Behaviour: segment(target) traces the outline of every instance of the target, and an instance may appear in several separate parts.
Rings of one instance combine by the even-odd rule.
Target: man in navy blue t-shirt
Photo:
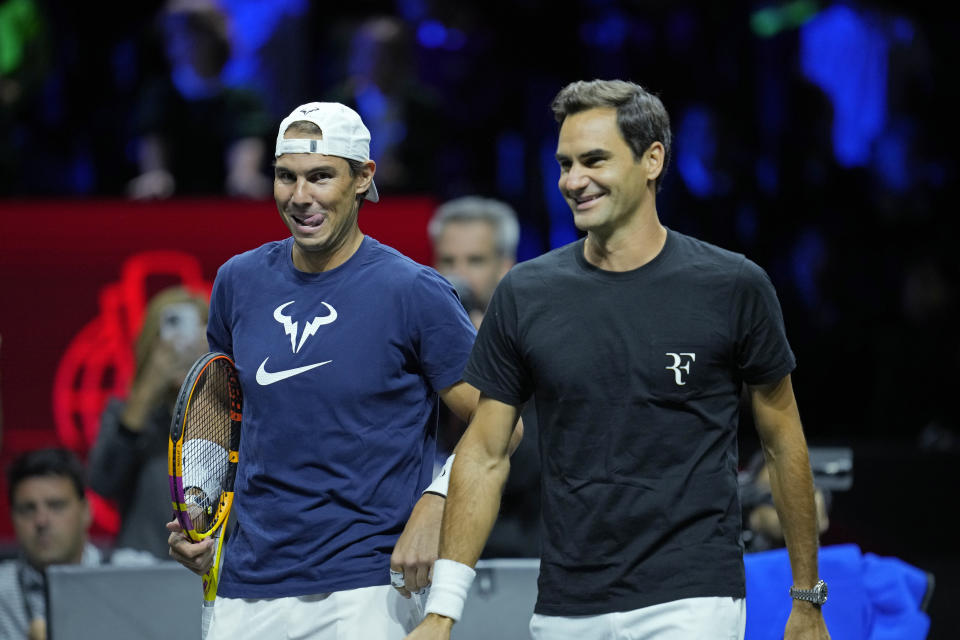
[[[219,270],[213,288],[207,333],[210,348],[234,357],[244,393],[244,418],[233,513],[237,525],[228,542],[210,632],[210,639],[293,637],[318,639],[402,637],[422,616],[420,597],[436,554],[444,497],[423,492],[431,480],[435,452],[438,396],[464,420],[474,411],[479,393],[461,378],[476,333],[450,284],[435,271],[362,234],[357,222],[362,201],[378,202],[368,131],[355,111],[336,103],[309,103],[297,108],[281,123],[276,143],[274,193],[280,215],[292,236],[230,258]],[[171,556],[198,573],[212,564],[211,543],[189,544],[171,522]]]
[[[764,271],[746,258],[668,229],[660,223],[654,199],[668,161],[671,138],[668,116],[660,100],[637,85],[621,81],[576,82],[561,90],[552,106],[560,127],[556,156],[560,169],[559,188],[585,238],[514,267],[497,286],[463,377],[482,392],[477,411],[460,444],[453,470],[426,618],[410,639],[446,639],[462,608],[478,557],[497,513],[500,493],[509,468],[510,427],[527,398],[535,397],[542,467],[542,548],[538,598],[530,629],[535,640],[607,640],[630,638],[735,640],[744,636],[745,593],[737,486],[737,428],[740,391],[746,383],[771,473],[771,484],[791,560],[795,599],[784,638],[829,638],[820,609],[827,593],[817,569],[817,532],[811,470],[790,376],[795,364],[774,290]]]

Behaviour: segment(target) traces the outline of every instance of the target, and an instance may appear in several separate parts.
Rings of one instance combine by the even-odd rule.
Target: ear
[[[644,167],[648,181],[655,181],[663,171],[666,152],[662,143],[658,141],[654,141],[646,150],[641,161]]]
[[[376,170],[376,163],[372,160],[367,160],[361,167],[357,173],[356,180],[356,195],[359,196],[369,190],[371,184]]]

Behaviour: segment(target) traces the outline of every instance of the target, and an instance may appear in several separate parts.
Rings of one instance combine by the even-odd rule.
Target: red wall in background
[[[130,340],[138,328],[143,302],[159,289],[186,279],[199,287],[212,282],[218,267],[232,255],[288,235],[272,202],[208,199],[141,203],[122,200],[0,200],[0,389],[4,415],[0,463],[4,472],[0,484],[0,543],[13,541],[6,495],[5,467],[22,450],[64,443],[84,457],[96,430],[82,417],[95,415],[109,394],[125,388],[133,361]],[[436,202],[426,197],[393,197],[376,204],[365,203],[359,217],[362,231],[427,265],[433,261],[426,226]],[[115,526],[110,510],[98,507],[99,514],[92,535],[106,537]],[[59,366],[58,397],[54,403],[54,388]]]

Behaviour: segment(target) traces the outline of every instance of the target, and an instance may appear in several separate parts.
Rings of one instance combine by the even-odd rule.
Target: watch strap
[[[793,599],[810,602],[816,605],[823,605],[827,600],[827,585],[821,578],[812,589],[800,589],[794,586],[790,588],[790,594]]]

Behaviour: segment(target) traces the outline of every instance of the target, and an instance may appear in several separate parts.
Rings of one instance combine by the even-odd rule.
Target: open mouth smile
[[[597,200],[606,194],[601,193],[597,193],[593,194],[576,196],[572,198],[575,204],[577,209],[584,209],[588,208]]]

